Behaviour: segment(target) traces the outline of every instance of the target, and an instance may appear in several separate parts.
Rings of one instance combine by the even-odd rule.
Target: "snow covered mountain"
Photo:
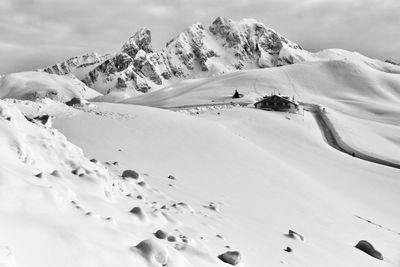
[[[95,53],[73,58],[66,61],[44,69],[46,73],[63,74],[72,73],[92,88],[103,94],[113,91],[124,91],[136,96],[137,92],[144,93],[153,88],[159,88],[181,79],[216,75],[236,70],[261,68],[285,65],[301,61],[310,56],[300,46],[290,41],[265,25],[253,19],[245,19],[238,22],[229,19],[218,17],[208,29],[199,23],[193,25],[167,43],[165,48],[157,52],[153,50],[151,43],[151,31],[145,28],[141,29],[124,43],[120,51],[113,55],[99,55]]]

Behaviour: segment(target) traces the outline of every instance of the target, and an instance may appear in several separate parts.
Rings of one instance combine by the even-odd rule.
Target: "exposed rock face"
[[[80,56],[73,57],[64,62],[59,63],[41,70],[42,71],[52,74],[64,75],[70,73],[75,75],[78,79],[82,79],[90,70],[100,64],[105,60],[111,56],[109,55],[100,55],[94,52],[93,53],[87,54]]]
[[[139,50],[143,50],[146,53],[152,53],[153,51],[151,44],[151,32],[147,28],[143,28],[136,32],[135,36],[130,37],[126,43],[124,43],[121,50],[126,53],[134,59],[136,55]]]
[[[251,19],[247,19],[236,22],[219,16],[208,29],[198,23],[193,25],[167,43],[165,48],[158,52],[154,52],[151,43],[151,32],[146,28],[142,28],[122,45],[121,51],[113,55],[101,56],[95,53],[73,58],[61,63],[45,69],[44,71],[61,75],[71,73],[75,75],[87,85],[104,94],[108,93],[114,90],[124,90],[128,92],[140,92],[144,93],[151,89],[161,88],[176,80],[208,75],[216,75],[240,69],[263,68],[295,63],[302,58],[296,54],[306,53],[298,45],[288,40],[263,24]]]

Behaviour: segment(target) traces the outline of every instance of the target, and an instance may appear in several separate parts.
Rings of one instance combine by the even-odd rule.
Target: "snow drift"
[[[88,87],[74,76],[70,75],[61,76],[53,74],[49,74],[44,72],[36,72],[33,71],[29,72],[24,72],[5,75],[0,78],[0,99],[9,98],[28,100],[32,100],[44,98],[48,98],[60,101],[65,102],[74,97],[77,97],[83,99],[90,99],[101,95],[101,94]]]

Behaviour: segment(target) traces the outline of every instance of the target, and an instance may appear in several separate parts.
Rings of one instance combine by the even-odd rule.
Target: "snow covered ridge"
[[[218,17],[208,29],[199,23],[194,24],[167,43],[166,47],[162,50],[157,52],[153,50],[151,43],[151,31],[145,28],[141,29],[124,43],[120,51],[113,55],[106,55],[102,56],[95,53],[73,58],[66,61],[44,69],[45,72],[57,74],[73,74],[89,86],[102,94],[106,94],[114,90],[128,91],[133,95],[153,89],[159,88],[181,79],[216,75],[237,70],[279,66],[302,61],[309,54],[298,45],[290,41],[265,25],[253,19],[245,19],[238,22],[229,19]]]
[[[87,99],[102,95],[89,87],[88,87],[73,75],[69,74],[63,76],[41,72],[29,71],[31,72],[25,72],[9,74],[0,77],[0,99],[11,98],[25,100],[32,100],[44,98],[48,98],[63,102],[69,101],[72,97],[77,97],[81,99]]]

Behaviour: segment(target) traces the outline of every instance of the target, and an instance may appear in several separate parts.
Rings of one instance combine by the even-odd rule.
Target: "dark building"
[[[289,96],[276,95],[272,95],[270,96],[266,96],[261,100],[255,103],[254,106],[259,109],[271,110],[280,111],[293,111],[293,112],[297,110],[299,105],[298,104],[294,99],[293,97],[291,100]]]

